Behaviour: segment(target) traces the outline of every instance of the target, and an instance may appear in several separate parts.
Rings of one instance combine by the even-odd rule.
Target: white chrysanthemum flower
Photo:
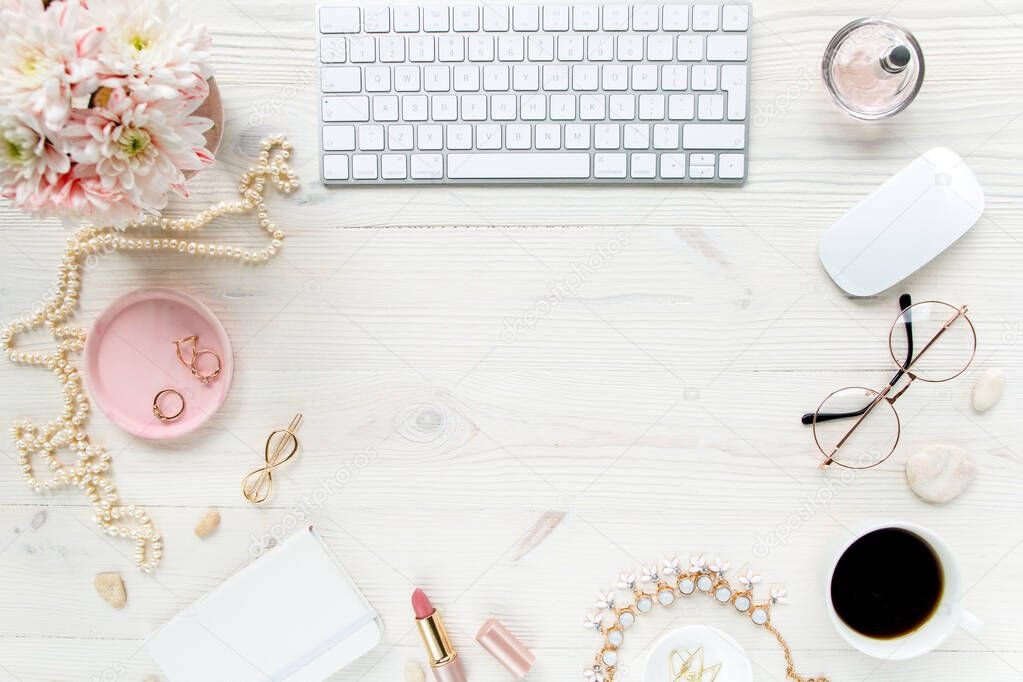
[[[703,573],[706,569],[706,559],[704,555],[695,556],[690,558],[690,573]]]
[[[52,3],[44,10],[42,2],[12,2],[8,0],[0,6],[0,96],[0,104],[32,114],[51,132],[59,131],[70,115],[72,98],[89,94],[96,87],[94,54],[103,36],[102,30],[94,24],[84,7],[76,0]]]
[[[658,566],[655,564],[653,565],[642,567],[642,581],[648,583],[657,584],[660,580],[660,574]]]
[[[747,569],[746,571],[738,576],[738,580],[748,589],[752,589],[757,584],[761,582],[761,577],[755,573],[752,569]]]
[[[682,573],[682,569],[680,561],[678,557],[673,557],[670,559],[664,559],[662,562],[663,565],[662,570],[662,574],[668,577],[677,577]]]
[[[635,573],[620,573],[618,586],[622,589],[626,589],[631,591],[635,589],[638,581],[638,579]]]
[[[597,608],[607,610],[613,610],[615,606],[615,595],[613,592],[603,593],[598,592],[596,604]]]
[[[783,587],[779,585],[771,587],[770,591],[771,603],[784,605],[789,603],[787,596],[787,590]]]
[[[211,40],[205,26],[180,21],[181,11],[176,3],[162,0],[143,0],[141,4],[116,2],[94,3],[90,8],[101,24],[110,28],[98,62],[103,86],[127,89],[136,101],[172,100],[181,103],[190,114],[208,95],[207,78],[211,75],[207,64]]]
[[[70,161],[67,155],[56,148],[52,141],[47,138],[40,123],[26,112],[0,109],[0,187],[4,188],[2,195],[6,198],[13,200],[16,206],[32,211],[39,211],[47,201],[53,188],[70,169]]]
[[[597,613],[595,614],[589,614],[585,617],[583,625],[587,629],[595,630],[599,632],[603,630],[603,613]]]
[[[731,566],[729,562],[725,561],[720,558],[716,558],[708,567],[710,571],[720,576],[727,572]]]
[[[182,171],[199,169],[211,162],[213,157],[205,147],[204,133],[213,123],[208,119],[191,116],[180,116],[178,111],[167,111],[157,103],[138,102],[119,89],[110,90],[102,108],[96,107],[86,110],[76,110],[64,131],[73,162],[94,169],[100,185],[90,184],[89,190],[99,189],[104,201],[95,202],[86,214],[94,223],[106,221],[116,223],[132,219],[142,210],[160,210],[167,204],[168,187],[183,196],[187,195]],[[127,205],[114,207],[104,205],[107,200],[123,196]]]

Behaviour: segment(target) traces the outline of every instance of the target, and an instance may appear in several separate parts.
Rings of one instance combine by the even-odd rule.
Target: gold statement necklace
[[[271,221],[263,198],[268,180],[286,195],[298,188],[298,179],[288,163],[292,147],[282,134],[263,139],[258,164],[242,175],[238,187],[241,201],[218,203],[198,213],[195,217],[171,219],[151,215],[129,223],[123,232],[113,227],[82,226],[69,238],[54,290],[37,310],[9,323],[0,333],[0,348],[13,363],[45,367],[56,374],[63,386],[64,408],[60,416],[41,428],[26,419],[15,422],[11,431],[19,456],[19,463],[27,484],[39,494],[73,486],[84,491],[95,511],[94,520],[106,534],[135,542],[135,561],[142,571],[150,573],[162,558],[162,537],[145,510],[134,505],[124,505],[109,477],[111,458],[103,447],[93,444],[85,429],[90,407],[78,369],[69,357],[83,350],[86,336],[84,329],[64,324],[78,306],[82,280],[82,262],[98,254],[116,251],[176,252],[248,263],[266,262],[281,249],[284,233]],[[236,246],[192,241],[170,235],[197,231],[223,215],[256,212],[262,228],[271,236],[269,246],[251,252]],[[44,326],[57,343],[56,349],[48,353],[18,351],[15,346],[16,336]],[[159,228],[167,237],[133,238],[126,235],[137,228]],[[40,455],[52,474],[44,480],[40,479],[33,462],[33,455]],[[57,455],[63,449],[77,454],[75,463],[65,463]]]

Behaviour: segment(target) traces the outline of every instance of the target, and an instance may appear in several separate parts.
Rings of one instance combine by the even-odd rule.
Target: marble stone
[[[982,413],[994,407],[1000,400],[1004,392],[1005,384],[1005,371],[998,368],[988,368],[979,373],[972,392],[971,401],[974,410]]]
[[[963,448],[948,444],[934,443],[912,454],[908,459],[906,465],[906,477],[912,491],[922,499],[928,502],[938,504],[949,502],[964,492],[975,475],[975,463],[971,454]]]

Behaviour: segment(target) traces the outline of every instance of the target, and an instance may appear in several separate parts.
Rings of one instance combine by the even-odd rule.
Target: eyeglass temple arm
[[[889,385],[894,386],[906,372],[902,367],[908,367],[913,358],[913,336],[911,315],[906,315],[904,322],[907,338],[907,356],[904,363],[890,381]],[[816,414],[816,422],[823,422],[856,417],[863,415],[874,404],[872,403],[863,408],[855,411],[840,413],[822,413]],[[899,304],[902,313],[912,305],[911,296],[907,293],[900,296]],[[802,424],[807,425],[813,424],[815,420],[815,413],[811,412],[803,415],[801,419]]]

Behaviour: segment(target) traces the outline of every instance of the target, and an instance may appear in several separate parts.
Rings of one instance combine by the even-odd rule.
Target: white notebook
[[[380,619],[316,532],[310,525],[241,570],[204,597],[183,611],[153,635],[145,647],[170,682],[286,682],[320,682],[370,651],[381,639]]]

